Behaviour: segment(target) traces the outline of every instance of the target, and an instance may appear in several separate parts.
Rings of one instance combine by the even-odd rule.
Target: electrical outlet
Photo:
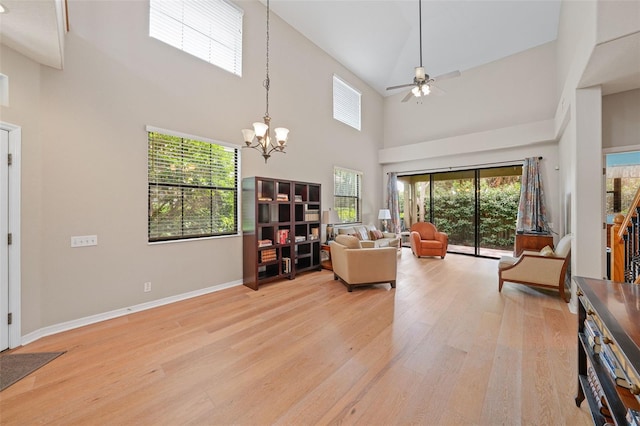
[[[78,247],[95,246],[98,244],[97,235],[89,235],[85,236],[72,236],[71,239],[71,247]]]
[[[144,285],[144,292],[150,292],[151,290],[151,282],[145,282]]]

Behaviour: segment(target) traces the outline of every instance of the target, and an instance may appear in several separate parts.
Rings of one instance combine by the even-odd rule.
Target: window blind
[[[149,35],[174,47],[224,69],[237,75],[242,76],[242,33],[243,11],[231,3],[224,0],[150,0],[150,10]]]
[[[334,209],[337,213],[342,223],[350,223],[361,222],[361,196],[362,172],[355,171],[342,168],[334,167]]]
[[[238,199],[239,149],[204,141],[152,131],[148,131],[148,201],[149,205],[148,236],[150,242],[157,241],[238,234]]]
[[[361,130],[361,94],[338,76],[334,75],[333,78],[333,118],[342,122],[358,130]]]

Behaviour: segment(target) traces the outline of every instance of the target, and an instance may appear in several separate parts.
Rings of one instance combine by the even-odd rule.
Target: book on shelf
[[[281,229],[277,231],[276,240],[278,244],[287,244],[289,241],[289,230],[287,229]]]
[[[273,201],[271,197],[259,196],[258,199],[258,201]]]
[[[264,250],[260,252],[261,261],[262,263],[270,261],[276,260],[277,256],[276,249],[267,249],[269,250]]]
[[[601,350],[602,339],[601,338],[601,334],[595,322],[592,318],[587,318],[584,322],[584,333],[588,341],[591,348],[594,353],[599,353]]]
[[[278,193],[277,196],[277,201],[289,201],[289,197],[288,194],[284,193]]]
[[[616,384],[627,389],[631,389],[631,384],[630,384],[626,374],[620,366],[618,361],[616,357],[610,349],[609,345],[605,344],[606,345],[602,345],[602,349],[599,354],[599,356],[601,363],[612,378]]]
[[[295,236],[295,242],[301,242],[306,241],[306,237],[304,236]]]
[[[297,202],[302,202],[303,200],[301,195],[294,195],[294,201]]]
[[[629,426],[640,426],[640,411],[637,410],[632,408],[628,408],[627,410],[626,419],[629,424]]]
[[[258,247],[265,247],[273,245],[272,240],[268,239],[264,239],[262,240],[258,240]]]
[[[283,257],[282,260],[282,267],[283,273],[290,273],[291,271],[291,259],[288,257]]]
[[[608,418],[611,418],[611,414],[609,409],[607,403],[603,390],[596,376],[593,366],[589,363],[587,366],[587,379],[593,396],[597,403],[600,414]]]

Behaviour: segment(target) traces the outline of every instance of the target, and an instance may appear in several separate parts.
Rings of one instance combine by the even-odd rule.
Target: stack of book
[[[601,340],[601,334],[597,325],[591,317],[587,317],[584,322],[584,334],[588,341],[591,348],[594,353],[600,353],[602,341]]]
[[[289,199],[288,194],[284,193],[278,193],[277,196],[277,201],[289,201]]]
[[[272,240],[268,239],[261,239],[263,240],[258,240],[258,247],[265,247],[273,245]]]
[[[274,249],[270,249],[268,250],[264,250],[260,252],[261,258],[261,263],[267,262],[271,261],[276,260],[276,250]]]
[[[302,201],[302,196],[300,195],[294,195],[294,201],[297,202],[302,202],[303,200]]]
[[[291,271],[291,259],[288,257],[283,257],[282,260],[282,265],[283,273],[290,273]]]
[[[295,242],[301,242],[306,241],[306,237],[304,236],[295,236]]]
[[[629,381],[625,372],[620,366],[619,362],[608,344],[606,344],[601,346],[601,350],[599,354],[600,364],[604,366],[606,370],[613,379],[616,384],[627,389],[631,388]]]
[[[592,365],[588,362],[587,369],[587,377],[590,387],[592,394],[598,405],[599,412],[607,419],[607,421],[611,420],[611,413],[608,407],[604,392],[597,378],[594,370]]]

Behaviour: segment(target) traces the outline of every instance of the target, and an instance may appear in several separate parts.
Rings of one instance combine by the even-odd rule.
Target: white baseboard
[[[192,298],[215,292],[243,284],[241,280],[231,282],[217,285],[173,296],[168,297],[123,308],[74,320],[45,327],[22,336],[21,341],[22,346],[44,337],[84,326],[138,312]]]

